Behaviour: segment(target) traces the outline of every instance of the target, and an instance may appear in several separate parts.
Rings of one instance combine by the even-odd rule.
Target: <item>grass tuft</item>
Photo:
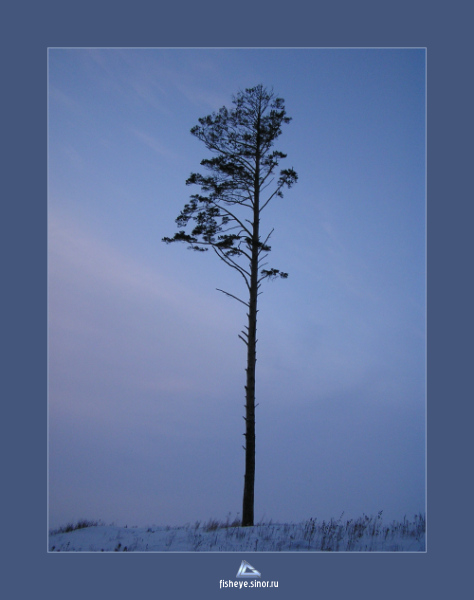
[[[68,533],[73,531],[90,527],[95,527],[100,525],[100,521],[93,521],[84,519],[80,519],[75,524],[71,522],[54,530],[50,530],[50,535],[54,535],[64,533]]]

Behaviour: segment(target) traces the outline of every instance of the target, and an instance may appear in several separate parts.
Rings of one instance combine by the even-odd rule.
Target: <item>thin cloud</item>
[[[133,127],[130,127],[129,130],[132,134],[135,137],[141,142],[151,149],[156,153],[160,155],[173,160],[177,160],[178,156],[172,151],[168,148],[163,145],[154,137],[149,134],[139,130]]]
[[[208,402],[218,395],[225,394],[234,378],[240,376],[240,369],[235,369],[237,354],[241,349],[237,342],[223,351],[222,340],[228,339],[229,321],[224,303],[196,292],[184,283],[157,273],[150,267],[112,246],[70,220],[50,215],[49,242],[49,404],[52,417],[67,411],[88,419],[93,415],[130,410],[131,403],[143,408],[158,403],[160,414],[165,410],[162,405],[173,399],[184,409],[188,399],[206,397]]]
[[[72,95],[65,92],[54,85],[50,84],[48,88],[48,96],[49,106],[50,110],[55,108],[51,105],[55,103],[62,108],[64,108],[76,115],[82,116],[86,114],[86,112],[80,102],[75,99]]]
[[[220,80],[223,75],[216,60],[198,54],[194,56],[185,53],[161,51],[159,60],[146,49],[130,51],[108,49],[96,50],[88,50],[88,55],[95,66],[100,68],[105,80],[116,86],[120,86],[120,92],[143,102],[167,116],[172,116],[169,106],[169,99],[176,91],[192,105],[215,110],[227,102],[228,97],[217,91],[214,82]]]
[[[97,238],[92,233],[81,228],[72,222],[57,216],[49,215],[49,267],[50,283],[54,285],[63,279],[76,278],[79,285],[89,286],[93,283],[111,287],[118,291],[144,299],[163,302],[177,311],[191,311],[193,318],[202,319],[208,301],[198,296],[183,283],[167,278],[104,241]],[[219,312],[218,306],[213,306],[211,310]]]

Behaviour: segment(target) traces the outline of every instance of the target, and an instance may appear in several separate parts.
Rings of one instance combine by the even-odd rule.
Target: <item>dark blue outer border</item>
[[[7,554],[3,583],[12,598],[74,598],[103,599],[216,597],[235,592],[218,589],[219,579],[233,579],[242,559],[246,559],[269,580],[279,580],[279,589],[251,592],[289,598],[310,594],[319,598],[378,598],[463,597],[469,548],[471,509],[468,502],[472,469],[468,453],[472,391],[467,384],[472,333],[472,186],[467,184],[472,172],[472,95],[471,32],[466,2],[454,0],[449,4],[415,0],[391,2],[336,0],[326,3],[292,2],[276,3],[241,0],[238,4],[218,2],[111,2],[85,0],[75,3],[49,1],[12,3],[2,11],[2,116],[6,127],[2,207],[2,262],[8,279],[3,287],[4,356],[3,439],[2,547]],[[428,60],[428,553],[418,554],[253,555],[225,554],[54,555],[46,553],[47,449],[46,395],[47,391],[46,283],[47,161],[46,151],[47,47],[75,47],[256,46],[357,47],[426,47]]]

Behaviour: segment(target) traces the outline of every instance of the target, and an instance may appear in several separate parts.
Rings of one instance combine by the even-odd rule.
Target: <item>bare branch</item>
[[[246,340],[240,335],[237,336],[248,346],[249,344],[250,343]]]
[[[283,184],[280,184],[270,196],[264,203],[261,207],[261,211],[263,211],[263,210],[268,204],[281,190],[283,186]]]
[[[218,291],[220,291],[228,296],[229,296],[235,299],[246,306],[249,307],[249,304],[246,302],[240,299],[234,295],[227,292],[218,288],[215,289]]]
[[[265,245],[267,243],[274,231],[274,228],[272,228],[272,229],[267,236],[264,242],[263,241],[263,245]]]
[[[250,274],[244,268],[239,265],[224,253],[222,249],[213,246],[213,250],[217,255],[224,263],[238,271],[241,274],[245,281],[248,289],[250,289],[250,282],[249,284]]]

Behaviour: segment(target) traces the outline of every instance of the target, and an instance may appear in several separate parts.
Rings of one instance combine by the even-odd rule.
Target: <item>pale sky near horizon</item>
[[[227,104],[238,90],[263,83],[285,99],[288,116],[293,117],[274,146],[289,155],[280,167],[295,167],[300,181],[265,210],[263,228],[275,228],[269,265],[290,273],[287,280],[266,283],[260,298],[257,358],[257,453],[255,501],[256,520],[295,521],[384,512],[387,519],[409,517],[425,509],[426,298],[425,107],[425,51],[421,49],[258,49],[49,49],[48,78],[48,311],[49,515],[51,528],[83,517],[131,525],[176,525],[241,513],[244,466],[243,436],[245,348],[237,336],[245,323],[245,307],[215,290],[219,287],[239,296],[243,282],[211,253],[192,253],[183,245],[165,245],[160,239],[176,232],[175,219],[194,190],[184,183],[209,152],[189,131],[200,118]]]

